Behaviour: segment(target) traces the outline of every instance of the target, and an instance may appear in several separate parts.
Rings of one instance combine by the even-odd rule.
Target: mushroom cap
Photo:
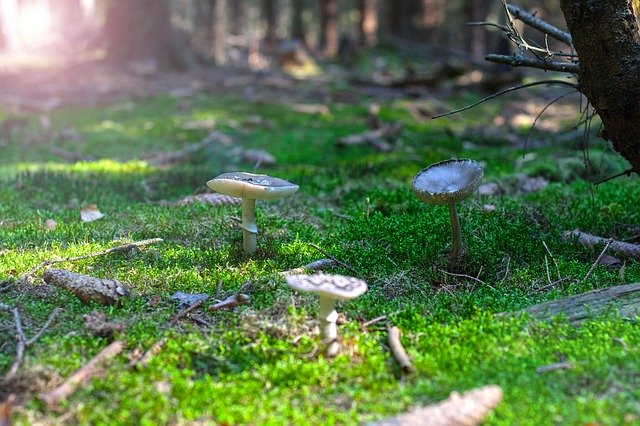
[[[299,186],[282,179],[262,174],[256,174],[244,172],[231,172],[222,174],[208,181],[206,186],[219,193],[235,197],[254,199],[262,199],[269,200],[276,199],[290,195],[296,192],[299,188]]]
[[[476,190],[480,184],[484,174],[484,167],[479,163],[473,160],[467,159],[453,159],[443,161],[433,164],[419,172],[415,177],[412,184],[415,195],[421,200],[430,204],[453,204],[466,198]]]
[[[349,300],[357,297],[364,293],[367,289],[367,283],[363,280],[349,276],[325,274],[314,274],[312,275],[299,274],[295,275],[290,275],[285,277],[287,284],[298,291],[316,293],[322,296],[328,296],[334,299],[341,300]]]

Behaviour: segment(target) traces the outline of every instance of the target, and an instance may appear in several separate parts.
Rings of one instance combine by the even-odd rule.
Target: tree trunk
[[[167,0],[110,0],[107,7],[104,28],[104,36],[108,59],[119,63],[136,60],[153,60],[164,66],[186,67],[188,64],[184,49],[178,41],[174,30],[171,25],[169,4]]]
[[[52,28],[67,39],[71,39],[73,36],[73,30],[81,24],[83,19],[80,0],[49,0],[51,15]]]
[[[579,89],[584,94],[600,116],[605,128],[604,137],[612,142],[614,147],[631,165],[631,171],[640,174],[640,32],[631,2],[624,0],[560,0],[561,8],[573,39],[574,46],[579,57],[580,69],[578,75]]]
[[[359,20],[359,42],[361,46],[369,47],[376,45],[377,37],[378,19],[377,15],[376,2],[375,0],[358,0]]]
[[[234,35],[242,35],[243,31],[244,17],[244,9],[242,0],[233,0],[229,3],[230,9],[230,33]]]
[[[277,0],[263,0],[263,18],[266,23],[266,28],[265,37],[264,37],[268,50],[274,50],[277,44]]]
[[[215,0],[213,11],[213,30],[214,34],[213,37],[214,57],[216,65],[224,65],[226,62],[226,45],[227,29],[226,0]]]
[[[306,34],[303,21],[303,13],[304,9],[303,0],[292,0],[292,20],[291,24],[292,26],[291,34],[292,38],[301,41],[306,47]]]
[[[466,26],[468,22],[485,22],[489,12],[491,4],[491,0],[467,0],[466,11],[467,22],[462,23],[465,25],[464,33],[469,35],[467,46],[470,55],[473,60],[479,63],[483,62],[486,53],[487,39],[486,27],[482,26],[472,26],[468,30]]]
[[[323,0],[321,3],[321,19],[320,46],[326,58],[332,58],[337,55],[339,46],[337,20],[337,0]]]

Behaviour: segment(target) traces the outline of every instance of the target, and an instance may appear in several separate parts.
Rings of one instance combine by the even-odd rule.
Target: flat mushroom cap
[[[316,293],[322,296],[328,296],[334,299],[341,300],[349,300],[357,297],[364,293],[367,289],[367,283],[360,279],[348,276],[325,274],[315,274],[311,275],[300,274],[296,275],[290,275],[285,277],[287,284],[297,290],[304,292],[311,292]]]
[[[242,198],[271,200],[281,198],[295,193],[300,187],[283,179],[277,178],[262,174],[256,174],[244,172],[231,172],[222,174],[208,181],[207,186],[217,192],[226,195]]]
[[[479,163],[469,159],[452,159],[435,163],[419,172],[414,179],[412,184],[415,195],[421,200],[430,204],[449,204],[458,202],[466,198],[474,192],[480,184],[484,174],[484,167]]]

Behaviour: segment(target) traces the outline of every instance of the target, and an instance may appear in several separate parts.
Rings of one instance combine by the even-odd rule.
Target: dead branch
[[[313,271],[324,270],[328,268],[336,266],[338,263],[333,259],[326,258],[314,261],[301,267],[296,268],[287,270],[280,273],[283,276],[307,273],[309,271]]]
[[[121,252],[164,241],[160,238],[155,238],[128,243],[101,251],[78,256],[59,259],[44,260],[39,264],[19,277],[18,281],[22,282],[27,279],[41,269],[45,267],[59,263],[76,261],[105,255],[116,252]]]
[[[145,159],[147,163],[153,166],[162,166],[180,162],[196,153],[209,147],[217,142],[227,146],[232,144],[230,137],[223,133],[218,131],[213,131],[206,136],[202,141],[188,146],[180,150],[161,153]]]
[[[185,316],[185,315],[198,308],[208,299],[208,297],[204,297],[196,302],[178,312],[175,316],[171,319],[170,324],[174,324],[181,318]]]
[[[392,353],[394,357],[397,361],[401,368],[405,373],[409,373],[415,370],[413,366],[409,357],[401,343],[400,340],[401,333],[399,328],[397,326],[393,326],[388,329],[388,342]]]
[[[78,385],[80,385],[97,373],[99,365],[107,360],[119,355],[123,350],[126,344],[122,341],[114,341],[95,356],[86,364],[82,367],[74,372],[68,379],[57,388],[49,392],[40,395],[41,399],[51,408],[56,407],[64,399],[65,399],[73,393]]]
[[[167,338],[162,338],[156,342],[142,355],[136,359],[131,362],[129,366],[133,368],[134,367],[139,368],[144,367],[148,364],[152,357],[153,357],[159,353],[166,342]]]
[[[14,376],[18,371],[24,360],[24,353],[27,348],[31,346],[43,335],[53,322],[60,311],[60,307],[53,310],[48,319],[42,327],[31,339],[27,339],[23,329],[20,314],[17,308],[11,308],[4,304],[0,304],[0,309],[11,310],[12,314],[13,314],[16,331],[16,355],[12,366],[6,376],[6,378]]]
[[[69,291],[75,295],[84,303],[96,302],[102,305],[109,305],[121,303],[124,298],[128,297],[129,291],[125,285],[114,279],[103,279],[56,268],[49,268],[43,273],[43,280],[49,284],[53,284]]]
[[[599,264],[605,253],[611,244],[612,240],[613,239],[608,239],[604,247],[596,259],[591,266],[589,270],[585,275],[582,280],[582,282],[586,281],[592,274],[598,264]]]
[[[340,138],[336,143],[336,146],[340,147],[344,147],[356,145],[367,144],[371,145],[378,150],[382,152],[388,152],[393,148],[383,140],[388,139],[396,135],[403,128],[403,123],[399,122],[393,122],[385,125],[377,129],[361,133]]]
[[[583,232],[578,229],[571,231],[566,231],[564,234],[564,239],[568,239],[577,238],[582,245],[586,247],[592,247],[599,244],[608,244],[608,248],[622,255],[633,259],[640,260],[640,245],[601,237]]]
[[[503,395],[501,388],[496,385],[488,385],[464,393],[452,392],[448,399],[425,407],[417,407],[395,417],[382,420],[371,425],[378,426],[415,425],[446,426],[473,426],[481,424],[488,413],[496,407],[502,399]]]
[[[579,65],[575,63],[562,62],[539,59],[527,58],[519,54],[509,55],[489,54],[484,57],[486,61],[505,64],[515,67],[522,66],[550,71],[567,72],[565,73],[577,74],[579,71]]]
[[[506,6],[509,13],[515,18],[520,20],[531,27],[560,41],[566,44],[570,47],[573,47],[573,43],[571,35],[567,32],[560,29],[539,18],[518,6],[511,4],[507,4]]]
[[[224,308],[234,307],[238,305],[249,303],[251,299],[248,295],[241,293],[237,293],[218,303],[209,306],[209,310],[212,311]]]
[[[615,309],[622,318],[635,319],[640,313],[640,283],[635,283],[594,290],[588,292],[558,300],[539,304],[513,313],[515,315],[526,313],[538,320],[549,320],[558,315],[564,315],[570,323],[577,324],[584,321]]]

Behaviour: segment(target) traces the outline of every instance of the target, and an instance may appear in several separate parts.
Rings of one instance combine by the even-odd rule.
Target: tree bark
[[[640,32],[631,2],[626,0],[560,0],[561,8],[573,39],[573,43],[579,58],[580,64],[578,75],[579,89],[587,98],[601,118],[605,128],[603,137],[611,141],[615,150],[619,152],[631,165],[631,171],[640,174]]]
[[[215,0],[213,10],[213,43],[214,57],[216,65],[224,65],[226,62],[226,43],[227,31],[226,0]]]
[[[151,59],[164,66],[186,67],[188,63],[183,46],[179,43],[174,30],[171,25],[169,4],[167,0],[110,0],[107,7],[103,32],[107,51],[107,55],[110,60],[120,63],[135,60],[146,60]]]
[[[306,39],[306,34],[303,21],[303,13],[304,9],[303,0],[292,0],[292,20],[291,24],[292,26],[291,35],[293,39],[296,39],[303,43],[306,47],[307,44]]]
[[[358,0],[359,20],[359,42],[361,46],[370,47],[376,44],[377,38],[378,19],[376,5],[376,0]]]
[[[243,31],[244,17],[244,6],[242,0],[233,0],[229,3],[230,9],[230,33],[234,35],[242,35]]]
[[[265,40],[268,50],[274,50],[277,44],[277,0],[263,0],[263,18],[266,24]]]
[[[332,58],[337,55],[339,46],[337,20],[337,0],[323,0],[321,3],[321,22],[320,45],[324,55],[328,58]]]

